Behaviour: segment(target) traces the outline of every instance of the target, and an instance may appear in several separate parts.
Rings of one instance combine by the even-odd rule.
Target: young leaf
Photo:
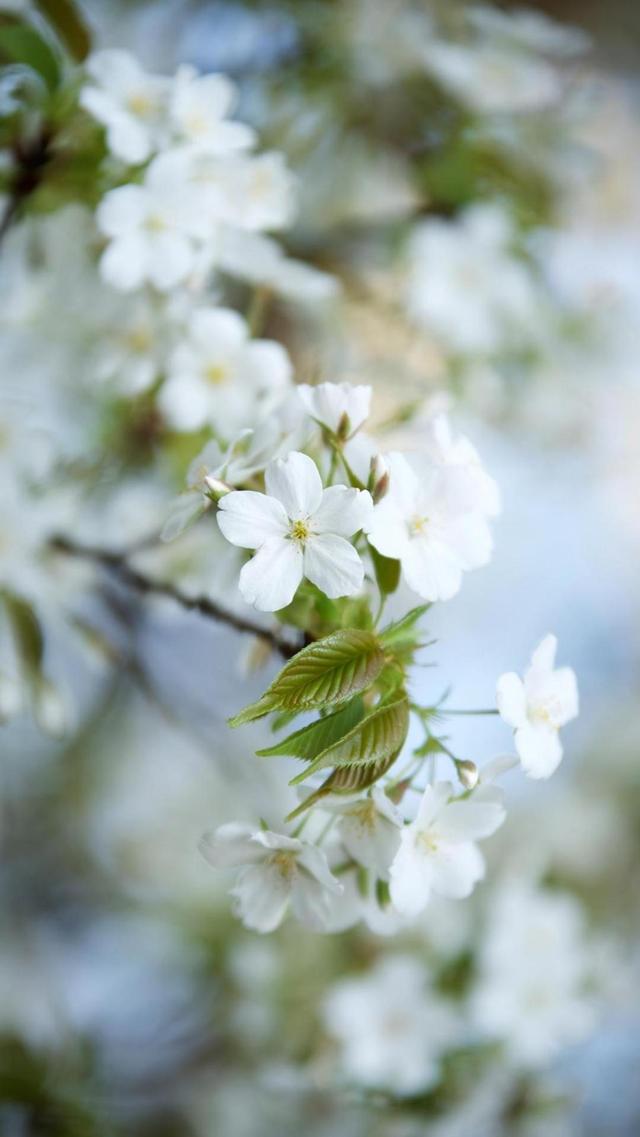
[[[383,667],[384,657],[379,641],[372,633],[355,629],[344,629],[336,632],[303,648],[282,670],[260,700],[248,707],[229,720],[230,726],[238,726],[262,716],[273,710],[297,711],[318,709],[338,704],[369,687]]]
[[[414,608],[401,619],[388,625],[380,634],[380,639],[385,647],[392,647],[418,645],[418,630],[416,626],[418,622],[431,606],[427,603]]]
[[[329,794],[340,794],[349,795],[357,793],[371,786],[386,774],[398,757],[399,750],[378,761],[350,767],[341,767],[333,771],[321,786],[308,797],[293,811],[287,817],[287,822],[291,821],[314,804]]]
[[[371,545],[370,550],[377,583],[380,591],[383,595],[388,595],[396,591],[399,583],[400,575],[400,561],[398,560],[386,557],[381,554]]]
[[[59,59],[53,49],[33,27],[17,22],[0,23],[0,64],[5,63],[23,64],[38,73],[50,91],[54,91],[59,85],[61,72]]]
[[[72,0],[36,0],[36,6],[42,13],[67,48],[72,57],[78,62],[82,62],[88,54],[91,46],[91,38],[87,27],[76,5]]]
[[[360,696],[356,696],[341,709],[298,730],[274,745],[257,751],[258,756],[291,756],[300,758],[306,761],[311,761],[341,738],[360,721],[364,713],[364,706]]]
[[[319,753],[311,765],[289,783],[297,784],[319,769],[329,767],[353,767],[383,763],[399,751],[405,740],[409,723],[409,704],[405,693],[400,697],[391,702],[383,703],[370,712],[344,736]]]
[[[40,672],[44,651],[44,639],[39,619],[30,604],[13,593],[3,592],[2,595],[10,621],[17,651],[26,671],[32,674]]]

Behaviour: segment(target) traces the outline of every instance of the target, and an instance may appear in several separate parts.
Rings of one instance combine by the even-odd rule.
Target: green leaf
[[[319,753],[310,766],[292,780],[289,784],[298,784],[319,769],[329,767],[353,767],[383,763],[398,752],[406,738],[409,722],[409,703],[404,692],[401,697],[381,704],[371,711],[354,727],[341,738]]]
[[[428,603],[414,608],[401,619],[388,625],[380,634],[381,643],[386,647],[418,646],[418,630],[416,626],[423,615],[427,612],[432,605]]]
[[[370,545],[370,551],[374,568],[376,579],[380,592],[384,595],[389,595],[396,591],[399,583],[401,566],[399,560],[385,557]]]
[[[360,696],[356,696],[342,708],[298,730],[274,745],[257,751],[258,756],[291,756],[300,758],[306,761],[311,761],[341,738],[363,718],[364,706]]]
[[[61,75],[60,62],[52,47],[30,26],[17,22],[0,23],[0,62],[16,63],[26,65],[39,74],[50,91],[54,91],[59,84]]]
[[[370,632],[354,629],[344,629],[336,632],[303,648],[282,670],[260,700],[251,705],[229,720],[230,725],[235,727],[254,720],[274,710],[287,711],[313,710],[335,705],[370,686],[384,665],[384,656],[378,639]]]
[[[35,0],[35,5],[47,20],[71,55],[76,61],[81,62],[87,57],[91,47],[91,38],[89,30],[81,14],[73,0]]]
[[[12,593],[3,591],[2,595],[11,625],[17,651],[26,670],[32,673],[40,673],[44,651],[44,639],[39,619],[31,605],[20,597]]]
[[[320,800],[330,794],[337,794],[350,795],[360,792],[370,787],[386,774],[398,757],[399,749],[388,756],[377,761],[350,767],[341,767],[333,771],[321,786],[288,815],[287,822],[291,821]]]

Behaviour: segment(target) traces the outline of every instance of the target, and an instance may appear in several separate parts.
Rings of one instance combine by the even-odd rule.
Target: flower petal
[[[241,873],[235,886],[229,893],[236,901],[236,910],[246,927],[261,933],[271,932],[280,924],[285,914],[291,891],[289,880],[275,865],[261,864],[248,867]]]
[[[290,603],[303,577],[303,555],[298,545],[292,541],[280,538],[273,538],[264,543],[251,560],[241,570],[239,582],[240,591],[246,601],[262,611],[278,611]]]
[[[316,512],[322,499],[323,490],[321,477],[314,461],[305,454],[293,450],[286,458],[276,459],[270,463],[265,472],[265,483],[268,494],[278,499],[283,505],[289,517],[293,519],[305,518]]]
[[[498,680],[496,694],[497,707],[500,715],[505,722],[516,729],[526,721],[527,703],[523,682],[515,672],[510,672],[502,675]]]
[[[215,867],[220,868],[231,867],[261,862],[265,856],[264,849],[252,841],[255,831],[251,825],[235,822],[231,822],[223,825],[214,831],[204,834],[199,843],[199,849],[207,861]]]
[[[240,547],[253,549],[261,547],[267,540],[284,537],[288,530],[288,520],[284,509],[280,502],[272,497],[255,491],[243,490],[229,492],[221,498],[217,515],[218,524],[223,534],[229,542]]]
[[[423,854],[416,842],[417,831],[414,824],[404,828],[401,837],[401,844],[389,870],[390,886],[390,897],[395,909],[402,915],[416,917],[427,905],[431,891],[433,871],[431,858]]]
[[[361,491],[343,486],[331,486],[323,492],[321,503],[314,515],[314,528],[321,533],[332,533],[345,537],[349,537],[360,529],[367,529],[372,519],[373,504],[370,494],[366,491]]]
[[[487,837],[493,834],[502,823],[506,815],[499,791],[487,789],[483,792],[474,793],[470,799],[454,801],[444,807],[437,820],[437,830],[448,842],[467,842]]]
[[[455,899],[463,899],[470,895],[476,883],[484,877],[485,865],[482,855],[476,845],[471,842],[464,842],[440,847],[433,856],[433,889],[438,895]]]
[[[402,558],[402,570],[407,583],[423,599],[433,602],[452,598],[459,591],[462,575],[462,568],[456,555],[441,541],[418,538],[409,542],[407,549]]]
[[[527,722],[516,730],[514,738],[517,751],[520,757],[523,768],[529,777],[536,779],[547,778],[555,771],[561,760],[563,751],[557,730],[545,722],[535,723]]]
[[[345,538],[326,533],[309,538],[305,545],[304,554],[304,575],[331,599],[352,595],[362,587],[364,576],[364,567],[359,555],[355,549]]]

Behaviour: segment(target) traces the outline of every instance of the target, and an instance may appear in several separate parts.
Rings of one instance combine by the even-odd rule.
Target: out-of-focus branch
[[[3,214],[0,220],[0,243],[2,242],[11,226],[17,218],[24,203],[41,183],[44,169],[51,158],[51,133],[43,128],[36,138],[27,143],[20,143],[15,146],[13,152],[16,165],[7,194],[7,200]]]
[[[124,554],[77,542],[67,536],[59,535],[50,539],[49,546],[53,551],[90,561],[112,572],[126,585],[144,595],[157,595],[169,598],[184,609],[196,611],[205,617],[226,625],[240,632],[252,634],[264,640],[275,651],[285,659],[291,658],[303,646],[303,642],[293,642],[275,630],[263,627],[258,623],[229,611],[206,596],[192,597],[186,596],[170,583],[154,580],[137,571],[129,564]]]

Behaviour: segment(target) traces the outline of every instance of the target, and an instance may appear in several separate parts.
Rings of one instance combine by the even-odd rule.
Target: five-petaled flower
[[[427,904],[432,893],[449,898],[464,898],[470,895],[475,885],[484,876],[485,862],[474,841],[492,835],[504,821],[505,813],[500,792],[492,787],[482,786],[468,798],[454,799],[452,785],[446,781],[427,786],[415,820],[403,828],[400,847],[390,868],[390,893],[393,904],[398,912],[409,917],[417,916]]]
[[[342,892],[342,885],[331,873],[324,853],[312,844],[264,829],[255,830],[251,826],[239,823],[228,823],[201,838],[200,849],[207,861],[218,868],[241,867],[237,882],[231,892],[235,900],[238,914],[247,927],[262,933],[271,932],[280,925],[290,904],[298,920],[316,930],[322,930],[329,910],[329,896]]]
[[[304,576],[332,599],[357,593],[364,583],[364,567],[357,551],[347,538],[369,524],[372,505],[369,493],[342,486],[324,487],[314,460],[296,450],[283,459],[276,459],[267,466],[265,473],[266,493],[251,491],[232,491],[221,498],[217,519],[222,533],[233,544],[258,551],[240,572],[239,588],[246,601],[265,611],[276,611],[289,604]]]
[[[563,751],[559,736],[559,729],[577,716],[579,707],[577,683],[574,671],[569,667],[554,669],[557,641],[555,636],[547,635],[533,653],[530,665],[523,680],[514,672],[503,674],[497,683],[497,704],[500,715],[514,730],[515,745],[524,770],[531,778],[548,778],[559,765]]]

